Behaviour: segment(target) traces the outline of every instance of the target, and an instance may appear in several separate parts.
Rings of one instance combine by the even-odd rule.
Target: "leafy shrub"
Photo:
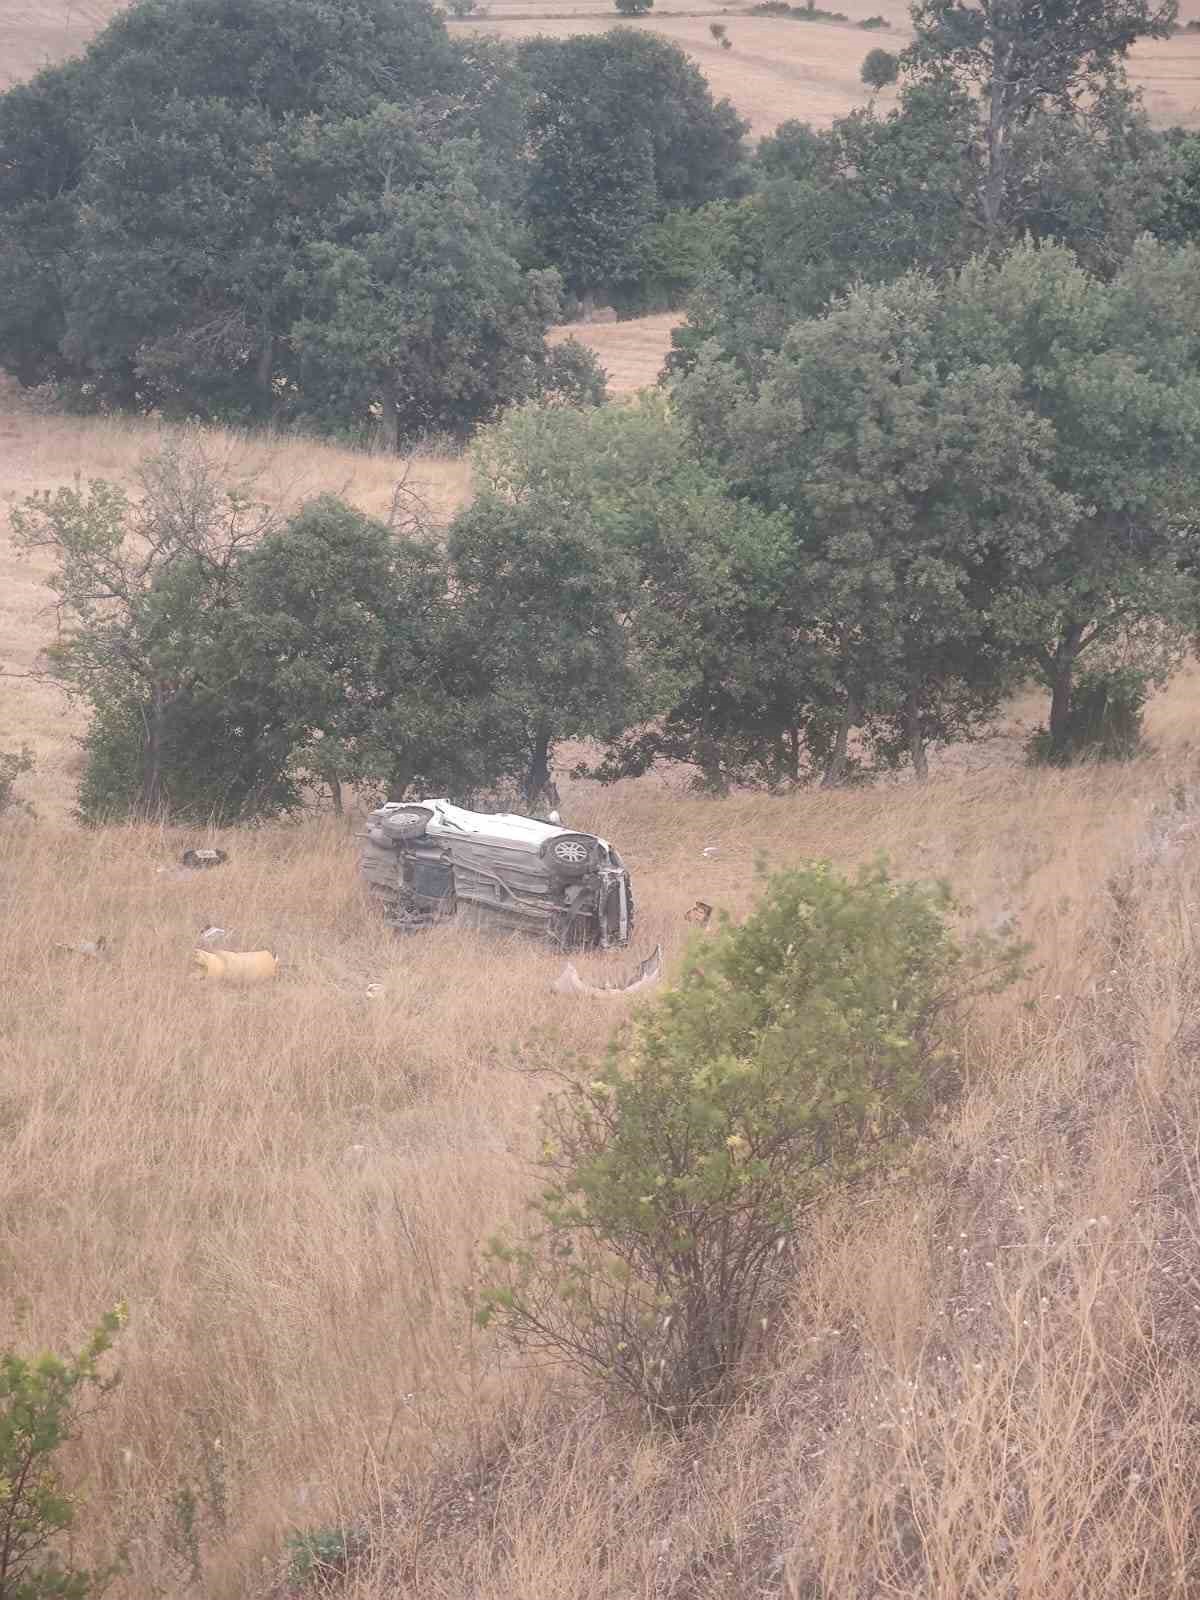
[[[88,822],[174,814],[199,820],[275,814],[296,798],[258,700],[258,685],[244,682],[240,661],[221,660],[221,639],[234,608],[238,560],[274,527],[275,515],[241,488],[222,483],[218,464],[197,435],[173,441],[139,464],[137,497],[102,479],[31,496],[11,512],[18,548],[52,554],[57,564],[49,580],[65,625],[48,653],[48,671],[70,695],[90,705],[94,715],[84,742],[86,765],[79,812]]]
[[[599,1070],[580,1081],[566,1074],[543,1110],[545,1137],[539,1167],[549,1184],[531,1204],[534,1223],[522,1243],[493,1238],[484,1253],[488,1278],[476,1316],[525,1351],[541,1351],[634,1394],[655,1416],[677,1424],[729,1395],[748,1336],[779,1277],[782,1251],[803,1206],[832,1184],[858,1179],[886,1163],[958,1081],[957,1056],[948,1046],[956,1006],[974,986],[999,987],[1014,975],[1021,950],[991,940],[960,947],[948,927],[949,893],[941,887],[893,882],[882,862],[850,881],[822,863],[778,874],[749,920],[692,949],[681,985],[643,1013]]]
[[[881,15],[875,15],[862,20],[857,24],[860,28],[867,31],[884,29],[890,26],[889,20]]]
[[[58,1554],[54,1545],[74,1525],[75,1503],[62,1485],[55,1462],[56,1451],[75,1434],[81,1401],[88,1392],[100,1398],[114,1387],[117,1377],[101,1378],[98,1365],[110,1349],[124,1319],[123,1307],[104,1316],[77,1357],[63,1359],[48,1353],[30,1361],[10,1351],[0,1352],[0,1600],[82,1600],[99,1590],[112,1571],[79,1570]]]
[[[876,89],[881,89],[895,82],[899,75],[899,57],[893,53],[881,48],[875,48],[868,53],[863,62],[860,76],[864,84]]]
[[[654,0],[615,0],[615,6],[619,13],[626,16],[643,15],[647,13],[652,9]]]
[[[572,336],[548,348],[543,368],[538,377],[532,399],[538,403],[582,407],[602,405],[607,398],[607,373],[592,350]]]
[[[631,275],[611,285],[612,301],[623,318],[680,307],[713,263],[732,207],[726,202],[713,202],[700,208],[679,208],[669,212],[659,221],[649,226],[638,241]]]
[[[21,800],[15,792],[17,783],[22,776],[34,769],[33,753],[23,745],[19,751],[0,751],[0,815],[10,810],[30,810],[28,803]]]
[[[1029,758],[1035,764],[1067,765],[1082,759],[1121,761],[1134,759],[1142,749],[1144,708],[1150,690],[1146,674],[1129,666],[1080,673],[1073,688],[1065,738],[1057,748],[1048,729],[1039,727],[1027,743]]]
[[[340,1584],[369,1553],[369,1541],[365,1531],[340,1527],[327,1527],[308,1531],[291,1533],[287,1538],[288,1560],[288,1580],[291,1587],[329,1588]]]

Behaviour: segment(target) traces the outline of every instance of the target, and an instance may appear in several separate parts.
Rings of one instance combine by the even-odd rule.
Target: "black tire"
[[[571,880],[580,878],[595,867],[598,851],[598,845],[596,839],[584,834],[562,834],[546,842],[541,848],[540,853],[549,871],[555,878]]]
[[[427,806],[407,805],[388,812],[380,818],[377,825],[387,838],[394,843],[404,843],[423,837],[434,814]]]

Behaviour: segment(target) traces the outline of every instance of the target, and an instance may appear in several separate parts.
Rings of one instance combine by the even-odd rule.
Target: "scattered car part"
[[[63,951],[95,958],[102,957],[107,954],[107,937],[101,934],[96,940],[83,940],[76,943],[55,942],[54,948]]]
[[[577,994],[609,998],[626,995],[648,987],[662,976],[662,953],[660,944],[645,961],[641,962],[630,977],[624,983],[595,985],[585,982],[580,976],[573,963],[567,963],[553,987],[555,992],[563,994]]]
[[[267,950],[240,952],[202,950],[197,948],[193,953],[194,963],[202,968],[207,978],[240,986],[249,986],[267,981],[277,976],[278,962],[274,954]]]
[[[185,868],[200,869],[210,869],[225,863],[228,859],[227,853],[223,850],[215,848],[191,848],[184,851],[180,861]]]

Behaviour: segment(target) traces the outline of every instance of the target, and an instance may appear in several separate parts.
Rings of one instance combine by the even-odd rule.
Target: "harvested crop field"
[[[554,343],[572,336],[594,352],[607,374],[609,391],[614,396],[627,394],[655,383],[670,349],[671,330],[681,321],[679,312],[668,312],[620,322],[581,322],[566,324],[551,330],[548,337]]]
[[[845,25],[750,15],[743,5],[688,12],[658,9],[652,19],[631,22],[584,0],[548,0],[540,5],[523,0],[500,0],[486,8],[486,15],[464,21],[448,19],[450,29],[492,32],[507,39],[539,34],[563,37],[622,25],[649,29],[679,44],[702,68],[717,94],[728,96],[750,122],[752,136],[763,136],[791,117],[823,127],[871,98],[859,75],[863,56],[876,46],[898,51],[908,41],[907,8],[903,5],[857,6]],[[41,66],[77,53],[120,7],[111,0],[84,0],[58,5],[32,3],[28,0],[0,0],[0,88],[29,76]],[[1180,34],[1167,41],[1146,41],[1134,47],[1129,60],[1131,80],[1144,92],[1151,117],[1160,125],[1200,126],[1200,35]],[[714,19],[725,23],[733,47],[723,50],[708,29]],[[885,15],[890,27],[866,32],[856,24],[870,15]],[[1182,0],[1180,21],[1200,17],[1200,0]],[[889,89],[874,98],[883,107],[895,96]]]

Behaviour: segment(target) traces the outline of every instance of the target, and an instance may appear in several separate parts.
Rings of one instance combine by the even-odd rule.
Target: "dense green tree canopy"
[[[652,34],[617,28],[607,33],[562,39],[534,38],[522,46],[521,57],[529,83],[529,218],[536,250],[546,264],[561,267],[570,288],[588,294],[629,273],[644,228],[675,208],[701,205],[735,190],[741,178],[742,138],[747,126],[726,99],[716,103],[702,73],[675,45]]]
[[[1174,24],[1174,0],[1074,0],[1051,8],[1019,0],[916,0],[916,40],[900,59],[902,86],[898,105],[881,115],[872,104],[819,132],[788,122],[759,146],[754,196],[722,218],[692,300],[690,324],[675,335],[674,369],[684,368],[709,336],[750,365],[777,346],[794,318],[815,314],[858,282],[884,283],[915,267],[941,273],[963,265],[981,250],[1004,250],[1027,236],[1066,244],[1089,269],[1109,277],[1127,258],[1140,232],[1159,228],[1175,239],[1188,212],[1187,148],[1151,132],[1143,109],[1124,81],[1123,58],[1136,37],[1166,35]]]
[[[58,383],[75,403],[241,420],[288,419],[398,439],[441,428],[462,435],[504,405],[543,391],[548,369],[540,338],[560,309],[553,267],[581,294],[623,283],[628,298],[648,275],[669,284],[673,267],[644,248],[654,227],[737,188],[744,126],[675,45],[625,30],[594,38],[531,41],[518,52],[492,39],[451,40],[428,0],[139,0],[109,23],[80,60],[0,97],[0,363],[27,385]]]
[[[451,89],[456,77],[456,57],[443,22],[428,0],[185,0],[139,0],[116,15],[89,48],[83,61],[88,109],[108,127],[155,123],[175,98],[224,100],[234,107],[253,106],[274,121],[305,114],[362,115],[379,101],[408,101]]]
[[[1177,0],[1066,0],[1047,6],[1040,0],[915,0],[912,10],[917,36],[906,57],[911,69],[938,77],[949,71],[960,81],[981,90],[984,163],[979,195],[983,223],[990,236],[1005,223],[1012,168],[1012,145],[1019,129],[1033,111],[1049,106],[1067,109],[1109,87],[1127,50],[1141,36],[1169,36],[1177,13]]]
[[[521,268],[521,164],[525,95],[512,53],[483,40],[456,47],[426,0],[365,0],[338,7],[323,0],[253,0],[243,7],[210,0],[141,0],[105,29],[81,61],[0,98],[0,359],[25,383],[70,380],[80,400],[179,414],[245,419],[290,417],[361,431],[381,422],[392,438],[438,427],[464,432],[503,403],[534,393],[546,362],[540,337],[558,309],[555,283]]]
[[[736,491],[789,516],[794,532],[794,583],[811,638],[820,636],[849,724],[872,728],[894,747],[888,727],[903,715],[912,752],[930,731],[943,737],[971,724],[1013,663],[1037,673],[1051,691],[1050,739],[1064,740],[1076,668],[1084,653],[1187,618],[1193,605],[1191,510],[1199,493],[1200,391],[1193,255],[1144,242],[1111,284],[1090,275],[1062,247],[1023,245],[994,262],[981,258],[939,283],[921,275],[853,294],[820,318],[796,322],[756,383],[712,345],[676,394],[704,448],[720,459]]]

